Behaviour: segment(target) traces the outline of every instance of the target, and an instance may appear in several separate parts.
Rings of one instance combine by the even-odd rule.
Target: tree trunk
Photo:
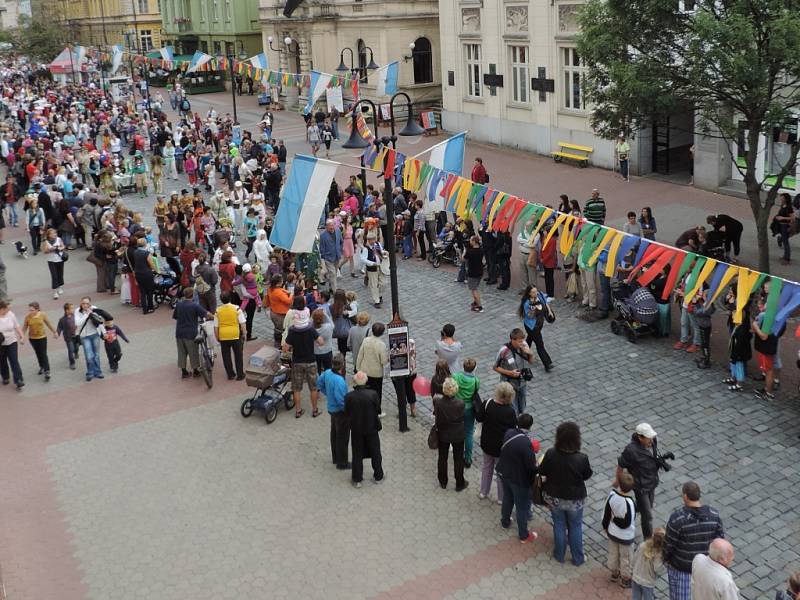
[[[762,207],[761,191],[760,186],[756,185],[752,191],[748,185],[747,194],[755,220],[757,233],[758,257],[758,270],[765,273],[770,273],[769,238],[770,240],[768,225],[769,225],[770,207]]]

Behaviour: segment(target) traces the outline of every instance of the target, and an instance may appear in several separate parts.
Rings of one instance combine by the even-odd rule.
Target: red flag
[[[394,175],[395,164],[396,158],[396,150],[389,148],[385,158],[384,175],[384,179],[393,179]]]
[[[351,82],[352,91],[354,100],[356,103],[359,99],[359,84],[358,77],[354,77]]]

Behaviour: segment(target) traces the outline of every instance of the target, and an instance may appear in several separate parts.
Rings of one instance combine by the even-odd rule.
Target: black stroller
[[[442,261],[451,263],[457,267],[461,267],[461,251],[454,237],[444,240],[435,242],[433,252],[428,253],[428,259],[434,268],[439,268]]]
[[[625,335],[629,342],[635,343],[640,336],[651,334],[657,334],[658,310],[658,305],[655,298],[647,287],[637,287],[622,281],[613,281],[611,287],[613,302],[617,314],[610,324],[612,333],[616,335]]]
[[[711,230],[706,233],[706,238],[700,249],[700,254],[704,256],[718,260],[725,260],[725,234],[719,231]]]

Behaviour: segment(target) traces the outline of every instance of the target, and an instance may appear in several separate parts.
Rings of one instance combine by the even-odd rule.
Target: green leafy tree
[[[603,137],[613,138],[619,131],[634,131],[689,106],[695,110],[698,134],[724,138],[732,160],[741,173],[757,228],[760,270],[769,271],[768,219],[786,175],[793,173],[800,148],[795,134],[787,160],[770,178],[771,188],[756,175],[757,160],[764,160],[757,152],[759,135],[772,136],[774,130],[796,122],[800,102],[800,0],[641,0],[589,0],[579,16],[578,50],[587,65],[585,92],[593,107],[592,124]],[[732,148],[741,134],[739,124],[746,127],[744,160],[736,163]]]

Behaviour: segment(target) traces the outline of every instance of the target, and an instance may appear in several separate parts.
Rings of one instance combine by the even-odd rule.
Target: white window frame
[[[154,47],[152,30],[139,30],[139,41],[142,52],[146,52],[152,50]]]
[[[140,14],[145,14],[150,12],[149,9],[149,1],[147,0],[137,0],[137,5],[139,13]]]
[[[528,45],[508,45],[508,52],[510,68],[511,103],[528,105],[531,101],[531,90],[529,89],[530,69],[530,53]]]
[[[205,22],[207,17],[207,9],[206,0],[201,0],[199,4],[200,4],[200,20],[201,22]]]
[[[219,21],[219,0],[212,0],[212,21],[217,22]]]
[[[465,96],[472,98],[483,98],[482,85],[481,43],[464,43],[463,50],[465,65]]]
[[[232,0],[224,0],[224,16],[225,22],[231,23],[232,19]]]
[[[561,96],[561,108],[566,111],[586,113],[586,107],[585,99],[582,87],[586,73],[586,68],[584,65],[583,60],[579,58],[579,65],[574,65],[575,59],[577,55],[577,49],[573,46],[561,46],[559,49],[561,77],[560,78]],[[578,76],[578,106],[575,106],[575,76]]]

